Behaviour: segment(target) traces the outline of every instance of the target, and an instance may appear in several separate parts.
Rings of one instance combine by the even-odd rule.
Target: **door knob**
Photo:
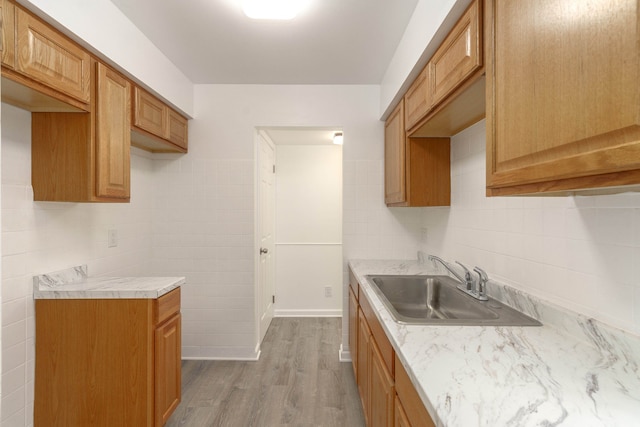
[[[261,254],[266,254],[268,253],[268,249],[266,248],[260,248],[260,254],[263,255]]]

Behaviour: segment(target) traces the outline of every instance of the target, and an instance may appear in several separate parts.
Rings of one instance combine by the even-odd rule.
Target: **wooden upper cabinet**
[[[618,0],[564,1],[488,0],[487,5],[488,39],[487,86],[487,195],[527,194],[624,185],[640,183],[640,51],[640,3],[636,0]]]
[[[130,195],[130,86],[130,82],[118,73],[98,62],[97,67],[96,115],[96,197],[129,199]]]
[[[15,65],[15,8],[14,4],[6,0],[0,0],[0,49],[2,49],[1,56],[2,66],[13,68]]]
[[[88,52],[45,23],[21,8],[17,8],[16,19],[16,37],[17,59],[15,66],[15,70],[34,80],[87,104],[90,100],[90,56]]]
[[[186,152],[188,148],[188,120],[159,99],[148,92],[136,86],[134,90],[133,103],[133,125],[134,135],[132,140],[133,144],[152,151],[161,152],[175,151]]]
[[[425,67],[407,91],[404,97],[405,119],[405,129],[408,130],[421,120],[431,108],[433,104],[433,94],[431,90],[429,68]]]
[[[387,120],[385,124],[385,203],[389,206],[450,206],[450,142],[449,138],[406,137],[403,122],[403,100]]]
[[[482,44],[483,39],[481,33],[482,29],[480,7],[479,1],[475,0],[468,8],[428,63],[429,76],[434,105],[445,98],[478,69],[482,66],[483,55]]]
[[[404,115],[404,102],[402,99],[399,104],[385,122],[385,155],[384,159],[385,171],[385,204],[404,203],[406,199],[405,164],[405,138]]]
[[[130,194],[130,83],[119,74],[102,64],[95,63],[93,75],[93,99],[91,113],[43,112],[33,112],[32,117],[32,184],[35,201],[106,202],[128,202]]]

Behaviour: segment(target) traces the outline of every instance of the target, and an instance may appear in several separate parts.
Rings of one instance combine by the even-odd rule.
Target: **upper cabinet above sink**
[[[567,191],[634,184],[640,184],[640,5],[637,0],[555,0],[543,1],[487,0],[486,7],[488,27],[487,60],[487,194],[493,196]]]

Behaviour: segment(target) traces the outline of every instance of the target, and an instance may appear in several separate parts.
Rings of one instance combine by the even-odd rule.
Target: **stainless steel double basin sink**
[[[399,275],[369,275],[368,278],[374,290],[379,296],[396,321],[409,324],[440,325],[497,326],[541,326],[540,322],[491,298],[487,301],[478,301],[455,287],[460,283],[446,275],[419,275],[415,276]]]

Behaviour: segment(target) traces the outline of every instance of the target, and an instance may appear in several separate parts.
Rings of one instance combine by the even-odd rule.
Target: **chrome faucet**
[[[467,291],[471,290],[473,283],[470,272],[464,265],[457,261],[455,262],[458,264],[464,269],[465,273],[464,278],[458,274],[455,270],[453,270],[449,263],[438,257],[433,255],[429,255],[428,259],[434,262],[436,261],[443,265],[457,280],[464,284]]]
[[[458,261],[454,261],[464,269],[464,277],[460,276],[452,267],[449,263],[438,257],[433,255],[429,255],[428,259],[433,262],[438,262],[444,266],[461,284],[457,286],[458,289],[479,300],[485,301],[488,300],[486,293],[486,284],[488,280],[488,276],[481,268],[477,267],[474,268],[474,272],[478,273],[478,278],[477,282],[473,280],[471,273],[463,264]]]

